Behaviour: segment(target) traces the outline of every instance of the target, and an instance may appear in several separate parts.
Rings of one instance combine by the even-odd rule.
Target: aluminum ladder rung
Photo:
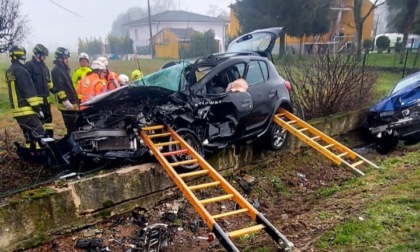
[[[179,141],[168,141],[170,142],[155,143],[153,144],[157,147],[159,147],[166,146],[179,144]]]
[[[143,131],[150,131],[154,130],[163,129],[164,127],[164,125],[156,125],[154,126],[147,126],[142,128]]]
[[[170,133],[159,133],[157,134],[152,134],[147,136],[150,138],[150,139],[162,137],[169,136],[172,134]]]
[[[194,176],[205,175],[209,173],[209,171],[207,170],[198,170],[200,171],[195,171],[181,174],[177,175],[181,178],[191,177]]]
[[[342,153],[337,155],[337,157],[339,157],[340,158],[349,154],[348,152],[344,152]]]
[[[315,136],[311,138],[311,139],[315,141],[316,140],[320,139],[322,137],[320,136]]]
[[[224,195],[216,197],[206,199],[198,201],[200,202],[200,203],[204,205],[205,204],[207,204],[219,201],[228,200],[233,198],[233,194],[228,194]]]
[[[191,186],[189,186],[189,189],[192,190],[197,190],[211,187],[220,185],[221,183],[220,181],[216,181],[214,182],[207,183]]]
[[[228,236],[231,238],[239,237],[247,234],[254,233],[260,231],[265,228],[265,226],[261,224],[253,226],[238,230],[233,231],[228,233]]]
[[[189,150],[187,149],[182,149],[180,150],[168,152],[166,152],[160,153],[165,157],[172,156],[181,154],[185,154],[189,152]]]
[[[299,129],[298,131],[303,132],[309,130],[309,128],[301,128],[303,129]]]
[[[330,144],[328,145],[322,147],[326,149],[327,149],[332,147],[336,144]]]
[[[359,161],[350,165],[354,166],[352,167],[356,167],[364,163],[364,161],[362,160],[360,161]]]
[[[173,167],[184,165],[187,165],[196,163],[199,160],[195,159],[189,159],[191,160],[187,160],[176,162],[171,163],[169,164]]]
[[[248,209],[244,208],[238,210],[222,213],[215,215],[212,216],[213,219],[223,218],[226,217],[242,213],[250,211]]]

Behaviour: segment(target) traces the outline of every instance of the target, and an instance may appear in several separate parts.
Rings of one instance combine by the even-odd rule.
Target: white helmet
[[[97,60],[95,61],[93,61],[91,65],[91,68],[94,70],[106,70],[106,66],[101,62]]]
[[[98,57],[97,60],[98,61],[102,62],[105,66],[108,66],[108,61],[106,57]]]
[[[87,53],[83,52],[79,54],[79,60],[83,59],[87,59],[89,62],[89,57]]]
[[[119,81],[122,86],[125,85],[127,85],[129,82],[129,78],[128,76],[124,74],[120,74],[119,77]]]

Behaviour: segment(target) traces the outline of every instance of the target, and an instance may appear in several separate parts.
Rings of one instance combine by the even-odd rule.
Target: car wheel
[[[287,140],[288,134],[287,130],[275,123],[274,123],[270,126],[270,130],[268,136],[268,142],[270,149],[275,150],[279,150],[285,145]]]
[[[176,130],[177,134],[185,140],[200,156],[204,157],[204,150],[201,142],[198,137],[194,132],[190,130],[185,128],[181,128],[181,129]],[[172,162],[176,162],[188,160],[193,158],[190,155],[186,154],[182,154],[178,155],[170,156],[170,158]],[[199,167],[198,162],[194,164],[188,165],[184,165],[176,167],[177,170],[186,171],[191,171],[196,169]],[[170,145],[172,146],[168,146],[168,150],[171,151],[176,151],[181,149],[182,148],[178,145]],[[174,139],[170,139],[171,142]]]
[[[376,143],[375,144],[375,148],[378,153],[384,155],[388,153],[396,147],[398,143],[398,139],[396,138],[386,138],[382,139],[377,139]]]

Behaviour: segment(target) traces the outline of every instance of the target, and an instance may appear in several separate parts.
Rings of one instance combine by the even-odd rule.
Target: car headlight
[[[406,109],[402,111],[402,115],[405,117],[408,117],[410,114],[410,109]]]
[[[384,111],[386,112],[382,112],[380,113],[380,117],[384,117],[393,116],[394,115],[394,111]]]

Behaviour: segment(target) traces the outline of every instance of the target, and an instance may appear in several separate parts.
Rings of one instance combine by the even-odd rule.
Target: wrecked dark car
[[[233,41],[226,52],[198,58],[194,61],[168,64],[159,71],[149,75],[137,82],[100,95],[82,104],[85,109],[81,110],[78,119],[78,130],[62,140],[60,156],[68,163],[87,158],[95,159],[124,160],[130,162],[138,162],[150,154],[139,133],[141,128],[149,125],[164,124],[170,126],[198,152],[202,155],[224,148],[230,144],[259,139],[269,148],[277,150],[283,147],[286,141],[287,132],[274,123],[272,119],[278,108],[282,107],[291,111],[292,107],[290,97],[291,85],[280,76],[270,58],[275,42],[283,28],[270,28],[249,33]],[[176,162],[187,158],[181,155],[171,157]],[[181,169],[195,169],[195,166],[184,165]]]
[[[364,124],[367,130],[374,138],[377,151],[384,154],[393,149],[397,144],[400,139],[409,145],[420,141],[420,71],[404,78],[394,85],[390,93],[380,101],[369,109],[365,116]]]

